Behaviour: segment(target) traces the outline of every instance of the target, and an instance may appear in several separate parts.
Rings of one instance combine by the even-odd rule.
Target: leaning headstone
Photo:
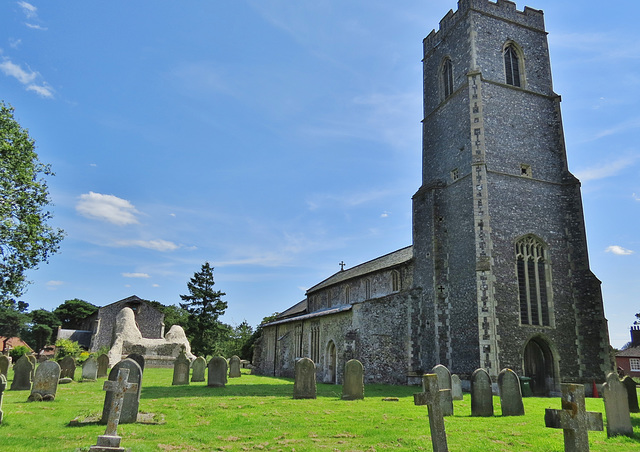
[[[516,373],[510,369],[503,369],[498,376],[498,384],[500,399],[502,410],[502,416],[520,416],[525,415],[519,379]]]
[[[6,379],[8,375],[8,370],[10,366],[10,359],[8,356],[4,355],[0,355],[0,374],[4,375]]]
[[[630,416],[627,391],[625,387],[619,379],[617,373],[612,372],[607,375],[602,391],[602,395],[605,407],[607,422],[607,437],[611,437],[621,435],[633,437],[633,429]]]
[[[448,448],[444,420],[444,414],[442,411],[442,399],[448,392],[450,396],[450,389],[440,390],[438,384],[438,377],[434,374],[423,375],[423,386],[424,392],[414,394],[414,405],[427,405],[428,409],[428,414],[432,443],[433,452],[447,452]]]
[[[98,365],[97,361],[95,357],[91,356],[83,363],[82,368],[82,380],[95,381],[97,378]]]
[[[173,377],[172,385],[189,385],[190,360],[186,356],[185,347],[183,346],[182,350],[174,362]]]
[[[40,364],[36,369],[30,396],[30,400],[37,397],[35,394],[39,395],[41,400],[49,401],[54,400],[57,390],[58,382],[60,375],[61,369],[58,363],[54,361],[49,360]]]
[[[355,359],[351,359],[345,364],[344,377],[344,382],[342,390],[342,400],[351,400],[364,399],[364,371],[362,363]]]
[[[33,368],[32,364],[26,355],[21,356],[13,366],[14,376],[12,384],[10,390],[30,390],[31,388],[32,381],[31,377]]]
[[[492,385],[491,379],[486,370],[479,368],[474,371],[471,378],[471,415],[481,417],[492,417],[494,414],[493,402]]]
[[[142,372],[144,372],[145,364],[145,359],[143,355],[136,353],[131,353],[125,358],[127,359],[131,359],[137,362],[140,367]]]
[[[630,376],[626,376],[621,380],[627,391],[628,396],[628,400],[629,410],[632,413],[636,413],[640,412],[640,409],[638,403],[637,390],[637,386],[634,380]]]
[[[65,356],[59,363],[61,370],[61,378],[69,378],[74,379],[75,377],[76,365],[76,361],[74,357],[70,356]]]
[[[439,365],[434,366],[431,373],[437,375],[438,379],[438,387],[442,390],[449,390],[448,392],[441,395],[442,411],[444,416],[449,416],[453,415],[453,405],[451,372],[443,365],[439,364]],[[427,390],[423,385],[423,390]]]
[[[464,399],[461,382],[459,376],[455,374],[451,375],[451,381],[452,399],[455,400],[462,400]]]
[[[109,363],[109,359],[108,355],[104,354],[101,354],[97,359],[98,368],[97,369],[97,378],[100,378],[107,377],[108,373]]]
[[[315,399],[317,395],[316,380],[316,368],[314,362],[309,358],[305,357],[296,361],[294,370],[295,374],[293,393],[293,399]]]
[[[125,405],[125,398],[127,394],[134,394],[140,390],[139,385],[135,383],[129,383],[128,380],[130,373],[130,369],[126,368],[120,368],[118,372],[116,379],[112,381],[110,380],[104,382],[103,390],[107,391],[107,395],[111,393],[109,408],[102,411],[108,411],[107,427],[104,435],[98,436],[97,444],[88,449],[95,452],[120,451],[126,450],[120,447],[121,438],[117,434],[117,427],[121,420]]]
[[[3,413],[2,408],[3,395],[6,388],[7,381],[5,376],[2,374],[0,374],[0,424],[2,424]]]
[[[207,365],[206,360],[202,357],[197,357],[192,364],[192,373],[191,382],[205,382],[205,370]]]
[[[230,378],[234,378],[241,377],[241,373],[240,369],[241,365],[241,361],[239,357],[235,355],[230,358],[229,363],[229,376]]]
[[[227,382],[227,362],[225,358],[218,356],[211,359],[208,364],[208,380],[207,385],[214,387],[224,387]]]
[[[142,371],[138,363],[132,359],[126,358],[118,363],[111,369],[108,379],[111,383],[118,380],[118,374],[121,369],[129,369],[128,381],[133,384],[137,384],[137,391],[127,392],[124,396],[119,423],[135,423],[137,419],[141,388]],[[100,423],[105,424],[109,421],[110,411],[113,405],[113,392],[107,392],[105,396],[105,400],[103,408],[102,417]],[[105,389],[107,384],[109,382],[105,382]]]
[[[602,414],[597,412],[586,412],[584,386],[577,384],[561,384],[562,395],[561,402],[562,409],[545,409],[545,426],[551,428],[559,428],[563,429],[564,437],[564,448],[565,452],[584,452],[589,451],[588,431],[602,431],[603,427]]]

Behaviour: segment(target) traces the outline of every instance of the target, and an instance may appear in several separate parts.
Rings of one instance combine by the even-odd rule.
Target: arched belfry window
[[[445,100],[449,96],[453,93],[453,68],[451,60],[449,58],[445,58],[442,64],[441,71],[441,83]]]
[[[509,85],[520,87],[522,86],[521,79],[521,54],[513,43],[506,45],[503,53],[504,59],[506,82]]]
[[[518,240],[515,245],[517,274],[518,282],[521,324],[528,325],[550,326],[550,290],[548,282],[550,281],[550,269],[547,248],[541,240],[532,235],[527,235]]]

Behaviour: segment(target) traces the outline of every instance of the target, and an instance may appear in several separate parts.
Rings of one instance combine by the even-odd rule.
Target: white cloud
[[[634,251],[632,250],[627,249],[617,245],[613,245],[606,248],[605,252],[609,252],[618,255],[630,255],[634,253]]]
[[[53,280],[46,282],[46,287],[50,290],[54,290],[58,287],[63,285],[64,283],[63,281]]]
[[[122,276],[126,278],[150,278],[150,275],[149,275],[145,273],[122,273]]]
[[[18,1],[17,3],[22,9],[27,18],[32,18],[37,17],[37,7],[25,1]]]
[[[122,240],[116,242],[116,246],[127,247],[140,247],[153,250],[160,251],[173,251],[179,248],[179,245],[169,241],[158,239],[160,240],[151,240],[147,241],[141,240]]]
[[[40,25],[28,23],[25,23],[25,25],[29,28],[38,30],[47,31],[48,29],[48,28],[40,26]]]
[[[53,96],[53,89],[45,84],[43,85],[35,85],[33,84],[26,87],[27,91],[33,91],[45,98],[52,98]]]
[[[385,218],[389,217],[389,213],[385,211],[386,212],[383,212],[380,216],[381,218]]]
[[[87,194],[83,194],[79,197],[80,201],[76,204],[76,209],[79,214],[87,218],[105,221],[116,225],[139,224],[135,215],[139,213],[129,201],[119,198],[113,195],[106,195],[98,193],[90,192]]]
[[[16,49],[21,45],[22,41],[21,39],[16,39],[10,38],[9,40],[9,44],[11,48]]]
[[[640,201],[640,196],[639,196],[635,193],[634,194],[633,192],[632,197],[635,199],[633,200]]]
[[[634,164],[638,158],[636,155],[631,157],[623,157],[605,164],[599,165],[595,167],[576,171],[576,177],[583,182],[606,178],[614,175],[618,173],[622,170]]]
[[[0,69],[5,75],[15,77],[21,84],[29,84],[34,81],[38,74],[32,71],[30,72],[23,69],[6,58],[0,65]]]

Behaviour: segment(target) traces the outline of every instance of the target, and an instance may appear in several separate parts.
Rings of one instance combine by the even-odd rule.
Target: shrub
[[[80,346],[76,341],[72,341],[68,339],[58,339],[55,344],[56,350],[55,359],[59,360],[67,356],[77,357],[81,354],[82,350]]]
[[[21,357],[26,354],[30,354],[30,350],[27,346],[19,345],[11,349],[9,353],[14,363]]]

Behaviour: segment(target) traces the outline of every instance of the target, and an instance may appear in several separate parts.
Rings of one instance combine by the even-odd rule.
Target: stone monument
[[[98,363],[95,357],[91,356],[82,364],[82,380],[93,381],[97,379]]]
[[[622,435],[633,437],[633,429],[630,416],[627,390],[620,380],[616,372],[610,372],[607,376],[602,391],[602,395],[605,407],[607,422],[607,437]]]
[[[192,364],[192,373],[191,382],[205,382],[205,370],[207,366],[206,360],[202,357],[197,357]]]
[[[218,356],[211,359],[208,364],[208,380],[207,385],[214,387],[224,387],[227,382],[227,362],[225,358]]]
[[[315,399],[317,395],[316,380],[316,368],[314,362],[306,357],[298,360],[295,364],[295,376],[293,394],[293,399]]]
[[[189,385],[190,360],[186,356],[185,350],[183,349],[176,359],[174,364],[172,385]]]
[[[492,417],[494,414],[493,402],[492,385],[491,379],[486,370],[479,368],[474,371],[471,378],[471,416],[488,417]]]
[[[142,371],[137,362],[131,359],[124,359],[118,363],[111,369],[108,379],[111,382],[116,382],[118,379],[119,371],[125,369],[129,371],[128,376],[128,381],[133,384],[137,384],[137,390],[126,392],[121,407],[121,412],[119,418],[119,423],[136,423],[137,417],[142,383]],[[103,408],[101,423],[106,424],[110,417],[110,410],[113,406],[113,400],[114,392],[107,391]],[[108,382],[105,382],[105,389]]]
[[[31,376],[32,374],[33,366],[31,362],[26,355],[21,356],[13,366],[14,374],[13,381],[11,385],[10,390],[30,390],[31,388],[32,380]]]
[[[230,378],[234,378],[241,377],[241,370],[240,372],[241,365],[241,361],[239,357],[235,355],[230,358],[229,363],[229,376]]]
[[[427,405],[428,409],[428,414],[432,443],[433,452],[448,452],[447,440],[444,422],[444,414],[442,411],[443,404],[442,399],[448,391],[450,396],[450,389],[444,390],[439,389],[437,375],[433,374],[428,374],[423,376],[423,384],[424,392],[414,394],[414,405]]]
[[[364,371],[362,363],[355,359],[351,359],[345,364],[344,377],[344,382],[342,390],[342,400],[351,400],[364,399]]]
[[[525,414],[520,384],[517,374],[512,369],[503,369],[498,376],[498,383],[500,399],[502,410],[502,416],[521,416]]]
[[[39,400],[50,401],[55,399],[59,379],[61,373],[61,369],[58,363],[54,361],[49,360],[40,364],[36,369],[30,396],[28,400]]]

